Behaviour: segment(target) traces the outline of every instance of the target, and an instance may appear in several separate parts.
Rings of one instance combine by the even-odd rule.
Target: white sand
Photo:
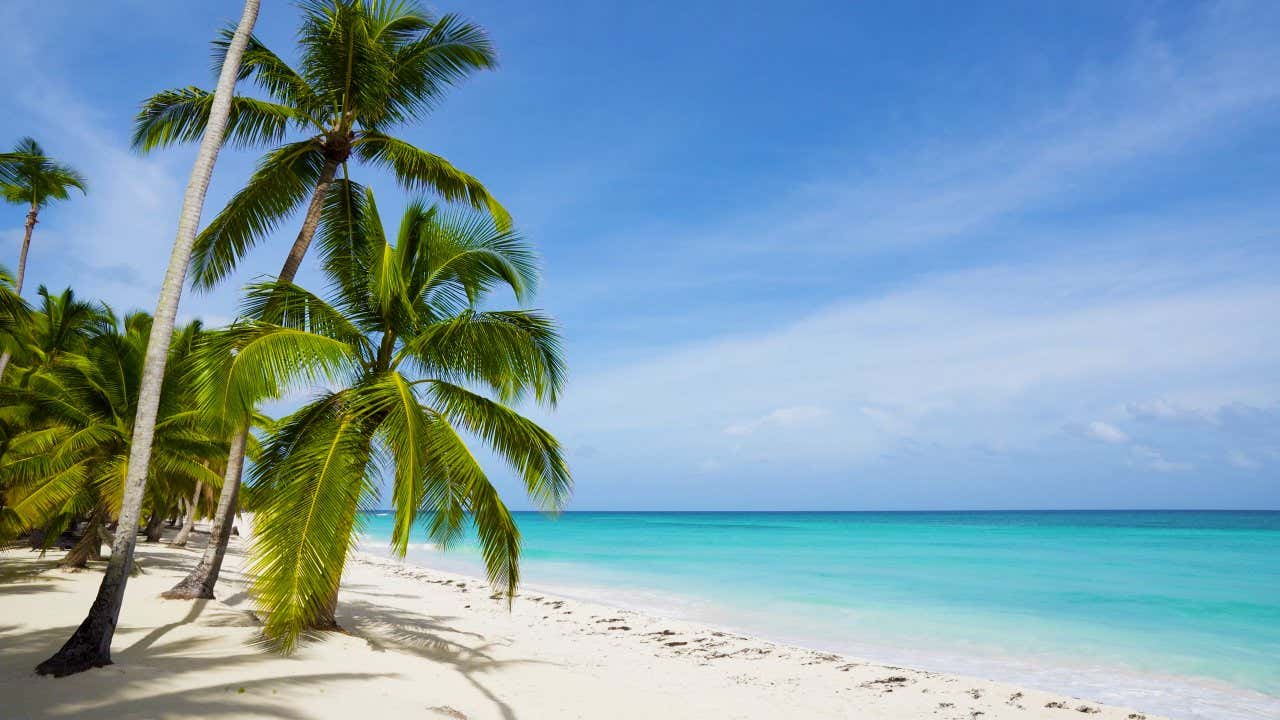
[[[0,552],[0,718],[338,718],[345,720],[379,717],[543,720],[549,718],[728,718],[1003,719],[1142,718],[1134,711],[988,681],[867,663],[856,659],[780,645],[694,625],[536,593],[521,594],[511,612],[477,580],[361,555],[349,565],[340,599],[339,621],[350,634],[330,633],[285,659],[254,647],[257,623],[239,571],[241,543],[236,538],[214,601],[169,601],[157,597],[197,562],[199,542],[186,550],[141,543],[137,557],[144,572],[131,580],[114,646],[114,665],[63,679],[36,677],[31,668],[58,648],[82,618],[101,580],[98,571],[69,572],[54,568],[57,552],[40,561],[30,550]]]

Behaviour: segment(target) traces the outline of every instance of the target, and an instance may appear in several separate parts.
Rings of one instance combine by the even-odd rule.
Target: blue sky
[[[545,285],[536,303],[563,321],[573,373],[567,398],[555,413],[538,415],[570,448],[580,509],[740,508],[829,509],[1180,507],[1280,508],[1280,132],[1280,6],[1273,3],[933,3],[685,2],[438,4],[487,26],[501,52],[502,67],[459,86],[435,114],[400,134],[482,178],[544,255]],[[84,171],[93,184],[90,196],[47,210],[37,231],[28,278],[105,299],[118,308],[152,308],[193,150],[138,157],[127,148],[136,103],[161,88],[212,83],[207,43],[216,28],[239,15],[238,3],[59,2],[0,7],[10,40],[0,50],[9,81],[0,97],[0,143],[28,134]],[[183,314],[222,323],[234,315],[236,286],[278,268],[297,223],[253,253],[229,287],[184,299]],[[254,154],[227,149],[219,162],[205,213],[211,217],[251,170]],[[283,55],[290,49],[296,10],[281,0],[266,1],[257,33]],[[385,176],[364,171],[390,224],[405,199]],[[0,258],[15,264],[23,212],[12,207],[0,232]]]

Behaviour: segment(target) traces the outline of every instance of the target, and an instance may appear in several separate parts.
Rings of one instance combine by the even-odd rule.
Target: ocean
[[[1280,719],[1280,512],[1190,511],[1038,511],[1026,512],[571,512],[555,517],[534,513],[517,513],[525,545],[522,567],[524,586],[739,630],[765,638],[887,662],[1017,683],[1186,719],[1233,720]],[[406,560],[444,570],[483,575],[479,554],[471,544],[440,552],[426,541],[425,531]],[[392,516],[376,512],[366,516],[362,549],[386,554]]]

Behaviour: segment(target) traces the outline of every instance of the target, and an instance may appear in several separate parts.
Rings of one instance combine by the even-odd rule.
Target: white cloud
[[[1128,414],[1136,419],[1147,420],[1196,422],[1217,425],[1219,421],[1215,414],[1215,409],[1210,409],[1190,407],[1162,399],[1127,404],[1125,408]]]
[[[1094,439],[1111,444],[1120,444],[1127,443],[1130,439],[1128,434],[1111,424],[1100,421],[1093,421],[1087,425],[1085,431],[1088,436]]]
[[[855,159],[856,175],[814,178],[799,184],[775,206],[763,209],[770,217],[748,217],[720,236],[721,247],[792,252],[795,238],[825,239],[824,249],[834,255],[889,250],[899,253],[904,246],[947,242],[998,224],[1039,205],[1105,188],[1109,173],[1141,163],[1178,156],[1202,144],[1220,142],[1224,132],[1258,119],[1251,112],[1280,101],[1280,49],[1249,13],[1206,12],[1196,31],[1174,42],[1151,32],[1136,35],[1129,53],[1117,63],[1079,73],[1069,92],[1045,100],[1039,113],[1015,114],[994,133],[988,125],[979,130],[987,135],[919,138],[915,153],[887,153],[882,157]]]
[[[810,424],[829,415],[829,411],[819,407],[807,405],[778,408],[760,417],[748,421],[732,424],[723,429],[723,434],[731,436],[749,436],[761,430],[792,427]]]
[[[1179,472],[1192,470],[1193,466],[1188,462],[1172,461],[1166,458],[1161,451],[1151,447],[1142,445],[1135,445],[1131,451],[1131,462],[1135,467],[1161,472]]]
[[[836,303],[774,330],[721,337],[638,358],[634,363],[580,377],[574,382],[553,423],[572,431],[625,437],[638,453],[689,451],[702,458],[721,447],[724,437],[751,437],[752,448],[773,457],[801,457],[847,463],[881,456],[908,438],[937,447],[968,448],[998,439],[1009,452],[1038,447],[1060,435],[1063,425],[1087,428],[1094,419],[1146,397],[1187,397],[1211,408],[1246,399],[1257,405],[1280,400],[1280,382],[1271,370],[1280,362],[1280,327],[1274,323],[1272,308],[1280,306],[1280,287],[1242,266],[1226,269],[1215,263],[1198,278],[1191,269],[1145,262],[1090,264],[1051,258],[1033,265],[996,267],[928,277],[911,286],[873,298]],[[1138,451],[1142,465],[1171,471],[1181,465]],[[1123,430],[1101,425],[1091,428],[1099,439],[1120,440]],[[795,398],[821,398],[821,407],[854,411],[822,413],[817,404],[795,405]],[[766,427],[797,426],[804,421],[804,433],[763,433]],[[725,416],[743,418],[726,427]],[[761,405],[778,409],[759,415]]]

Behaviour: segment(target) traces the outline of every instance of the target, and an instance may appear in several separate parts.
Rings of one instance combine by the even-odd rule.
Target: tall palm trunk
[[[20,296],[22,291],[27,261],[33,230],[38,221],[39,206],[33,202],[26,218],[24,239],[21,249],[15,285],[15,293]],[[10,353],[6,350],[0,353],[0,379],[2,379],[11,357]]]
[[[277,279],[280,282],[292,283],[318,228],[326,197],[335,175],[338,164],[337,159],[327,158],[307,209],[302,227],[289,253]]]
[[[210,532],[210,537],[200,562],[186,577],[162,596],[171,599],[213,599],[215,587],[225,555],[234,520],[249,427],[245,426],[232,438],[228,464],[225,471],[223,484]]]
[[[120,528],[115,536],[110,559],[97,595],[86,618],[60,650],[36,668],[38,673],[60,677],[111,663],[110,648],[131,569],[139,519],[150,464],[151,448],[166,362],[177,310],[209,182],[224,136],[233,92],[242,57],[258,13],[260,0],[245,0],[244,12],[228,48],[212,103],[209,120],[185,193],[174,246],[158,300],[148,344],[139,396],[124,492],[119,519]]]
[[[39,206],[33,202],[26,218],[24,239],[21,249],[15,285],[15,291],[20,295],[23,287],[26,266],[30,246],[34,228],[38,221]]]
[[[176,547],[185,547],[193,530],[198,507],[198,503],[202,492],[202,482],[198,480],[182,527],[171,544]]]
[[[230,507],[225,532],[219,533],[216,529],[223,513],[224,499],[237,497],[247,443],[248,425],[239,432],[239,442],[233,441],[228,458],[228,472],[220,494],[218,515],[202,560],[190,574],[162,596],[173,599],[212,599],[223,558],[229,542],[231,523],[229,517],[234,514],[234,501]],[[278,282],[292,283],[318,227],[325,199],[336,172],[338,161],[327,159],[305,215],[303,225],[277,277]],[[233,480],[230,470],[237,467]]]

